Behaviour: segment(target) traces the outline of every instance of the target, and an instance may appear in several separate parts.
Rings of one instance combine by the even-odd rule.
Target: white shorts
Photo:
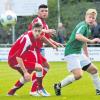
[[[73,69],[80,68],[82,69],[83,67],[91,63],[90,59],[83,54],[71,54],[67,56],[65,56],[65,59],[68,63],[68,70],[70,73]]]

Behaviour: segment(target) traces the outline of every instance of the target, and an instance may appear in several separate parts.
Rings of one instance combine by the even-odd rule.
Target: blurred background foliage
[[[87,9],[90,8],[96,8],[98,12],[98,14],[97,21],[100,22],[100,2],[97,2],[100,0],[59,0],[60,2],[60,11],[61,21],[64,25],[66,29],[66,35],[70,33],[71,33],[71,32],[77,23],[78,23],[82,20],[84,20],[84,15]],[[53,28],[57,29],[58,23],[58,8],[57,4],[58,6],[57,2],[58,4],[57,0],[48,0],[49,13],[49,17],[46,22],[48,23],[49,27],[49,28]],[[31,16],[18,16],[17,19],[17,24],[15,25],[15,29],[16,39],[27,30],[29,23],[31,23],[32,19],[37,16],[35,15]],[[0,29],[4,34],[1,34],[1,31],[0,33],[0,43],[11,43],[11,32],[10,30],[9,32],[1,29],[3,29],[0,24]],[[7,35],[5,38],[4,35],[5,34],[7,34]]]

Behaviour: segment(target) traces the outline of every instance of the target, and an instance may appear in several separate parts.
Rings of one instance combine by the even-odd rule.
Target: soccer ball
[[[1,24],[4,26],[15,25],[17,21],[17,17],[15,13],[12,11],[9,10],[5,12],[6,13],[1,14],[0,19]]]

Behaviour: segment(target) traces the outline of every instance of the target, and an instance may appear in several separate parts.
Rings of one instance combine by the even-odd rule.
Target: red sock
[[[20,80],[18,80],[15,85],[17,89],[18,88],[19,88],[23,86],[23,83],[20,82]]]
[[[42,77],[36,77],[38,86],[37,89],[40,90],[43,88],[42,83]]]
[[[36,77],[36,73],[34,73],[32,77],[32,82],[33,82],[31,90],[31,92],[35,92],[36,91],[38,86]]]
[[[43,79],[44,77],[47,73],[47,71],[43,69]]]
[[[10,95],[14,95],[14,94],[16,91],[17,90],[23,86],[24,84],[21,83],[19,79],[15,84],[13,88],[7,93]]]
[[[32,77],[32,82],[33,82],[31,90],[31,92],[35,92],[37,90],[38,86],[38,84],[36,78],[36,73],[34,73]],[[46,72],[43,68],[43,79],[45,75],[46,75],[47,71]]]

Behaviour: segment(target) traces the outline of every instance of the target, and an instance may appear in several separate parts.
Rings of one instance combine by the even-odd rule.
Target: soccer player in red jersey
[[[16,83],[13,87],[8,93],[9,96],[11,96],[15,94],[16,90],[17,90],[23,86],[24,84],[25,83],[31,80],[31,73],[34,71],[36,71],[36,78],[38,85],[38,93],[35,94],[37,95],[48,96],[43,92],[45,91],[42,91],[46,89],[43,89],[42,84],[42,76],[43,78],[42,72],[43,68],[41,64],[42,64],[41,59],[39,59],[39,57],[36,51],[36,48],[38,44],[37,43],[37,39],[43,41],[41,40],[45,40],[47,43],[48,41],[48,40],[46,41],[46,39],[42,34],[41,36],[42,32],[42,25],[38,23],[36,23],[32,26],[32,30],[24,33],[21,37],[17,39],[17,40],[13,45],[11,48],[10,52],[9,53],[8,59],[8,63],[10,66],[12,68],[18,71],[22,76]],[[56,48],[56,46],[53,47]]]
[[[33,25],[38,22],[39,23],[43,24],[42,25],[42,29],[43,27],[42,31],[47,39],[56,46],[62,46],[62,44],[58,43],[55,41],[51,39],[51,35],[55,33],[55,30],[53,29],[49,29],[47,24],[46,24],[45,20],[48,16],[48,9],[47,5],[42,4],[42,5],[39,6],[38,11],[38,17],[34,19],[33,20],[31,24],[29,25],[28,29],[31,30]],[[45,57],[43,57],[41,53],[41,49],[43,46],[43,42],[38,40],[37,39],[37,43],[38,45],[36,51],[37,51],[40,58],[42,62],[43,70],[43,78],[45,76],[49,69],[49,65]],[[36,73],[34,73],[32,77],[32,81],[33,83],[30,94],[31,95],[35,96],[34,95],[35,91],[36,91],[38,86],[36,78]],[[45,93],[48,93],[46,94],[50,95],[46,90]]]

